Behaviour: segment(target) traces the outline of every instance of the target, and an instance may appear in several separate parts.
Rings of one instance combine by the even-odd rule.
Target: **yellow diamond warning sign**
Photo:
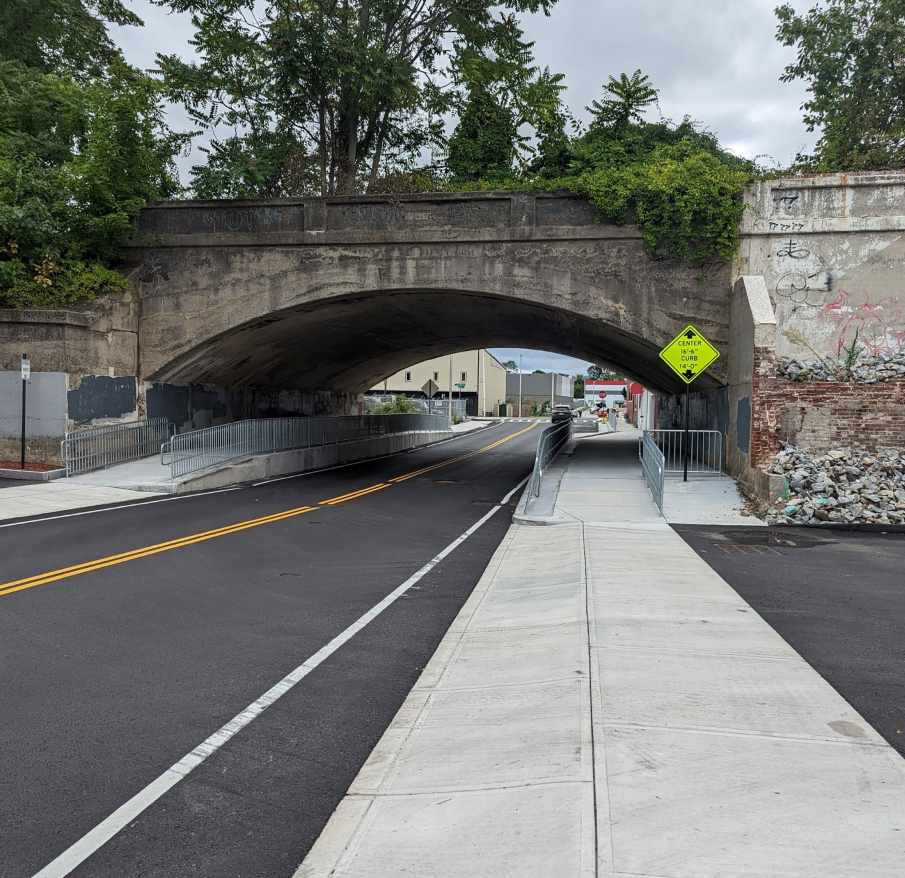
[[[685,383],[690,384],[720,356],[719,352],[700,332],[695,326],[689,324],[668,344],[660,352],[659,356]]]

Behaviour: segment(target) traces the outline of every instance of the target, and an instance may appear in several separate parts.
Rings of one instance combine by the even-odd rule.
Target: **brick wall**
[[[886,446],[905,448],[905,380],[890,381],[873,384],[822,382],[795,382],[775,376],[775,360],[772,351],[757,348],[754,360],[752,425],[751,432],[751,465],[766,469],[784,441],[793,443],[812,453],[822,453],[832,448],[860,447],[872,450]]]

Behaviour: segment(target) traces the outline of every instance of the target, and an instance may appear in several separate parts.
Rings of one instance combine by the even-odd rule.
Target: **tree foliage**
[[[787,66],[781,78],[786,82],[801,80],[807,83],[809,96],[803,105],[804,120],[809,130],[819,130],[821,134],[814,157],[800,156],[799,161],[803,168],[822,171],[872,169],[900,167],[905,159],[905,4],[900,0],[823,0],[801,15],[786,3],[776,9],[778,20],[777,37],[783,45],[797,48],[796,60]]]
[[[110,267],[137,211],[149,200],[174,194],[178,187],[171,159],[183,141],[165,127],[159,85],[127,64],[110,43],[100,15],[130,24],[136,19],[118,3],[56,0],[48,5],[48,13],[13,37],[5,28],[0,33],[0,247],[0,303],[17,306],[50,307],[71,304],[123,289],[126,281]],[[15,0],[2,11],[4,26],[24,20],[25,3]]]
[[[594,100],[590,107],[586,108],[591,115],[595,124],[605,126],[625,127],[630,123],[643,123],[643,112],[658,101],[658,91],[650,84],[649,77],[637,68],[630,77],[622,72],[618,78],[611,76],[604,86],[605,95],[601,101]]]
[[[579,399],[585,397],[585,378],[581,375],[575,375],[573,381],[573,399]]]
[[[566,189],[587,197],[597,208],[601,218],[616,223],[635,223],[640,226],[648,251],[656,257],[674,258],[700,263],[715,259],[728,260],[734,256],[738,241],[738,230],[743,210],[742,189],[755,171],[753,164],[723,151],[714,135],[687,119],[676,125],[667,120],[647,123],[640,114],[656,100],[656,91],[641,70],[629,76],[612,77],[604,87],[605,97],[592,105],[593,121],[585,133],[569,139],[562,124],[555,154],[540,152],[536,160],[503,180],[496,177],[449,182],[453,188]],[[568,119],[567,111],[559,107],[548,118]]]
[[[219,184],[223,192],[246,191],[253,182],[260,194],[345,194],[361,191],[383,173],[405,170],[423,149],[442,142],[442,115],[454,106],[464,76],[478,79],[496,66],[500,80],[511,58],[514,12],[547,12],[556,0],[419,0],[405,3],[392,0],[273,0],[264,6],[251,0],[155,0],[191,16],[196,31],[192,42],[201,60],[191,63],[172,55],[158,56],[170,97],[184,104],[201,129],[227,127],[235,132],[230,142],[213,141],[214,174],[196,168],[197,185],[209,192]],[[296,168],[314,168],[318,185],[312,190],[311,173],[286,172],[287,160]]]

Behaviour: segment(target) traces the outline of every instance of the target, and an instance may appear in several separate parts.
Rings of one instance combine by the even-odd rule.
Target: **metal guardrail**
[[[449,423],[445,416],[426,414],[394,414],[349,416],[249,419],[177,434],[160,446],[161,464],[170,466],[170,477],[175,478],[212,465],[251,455],[320,446],[399,433],[422,431],[446,431]]]
[[[81,430],[67,433],[61,444],[61,458],[65,465],[67,477],[109,467],[113,465],[157,454],[161,445],[171,434],[173,427],[167,418],[159,417],[144,420]]]
[[[718,430],[689,430],[689,459],[688,474],[720,476],[722,472],[722,460],[723,434]],[[664,457],[665,473],[670,474],[683,473],[683,460],[684,430],[661,430],[643,431],[645,435],[649,435]],[[639,443],[639,457],[643,446]]]
[[[651,492],[652,496],[660,511],[663,515],[664,489],[666,466],[664,454],[656,443],[650,431],[644,431],[639,448],[641,455],[642,472]]]
[[[572,423],[571,419],[545,428],[539,437],[535,456],[534,465],[528,484],[528,499],[525,506],[530,505],[531,499],[539,496],[541,483],[544,471],[571,437],[572,433]]]

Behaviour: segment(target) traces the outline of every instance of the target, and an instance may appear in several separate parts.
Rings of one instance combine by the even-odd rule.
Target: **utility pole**
[[[23,353],[21,357],[21,382],[22,386],[21,399],[21,435],[20,458],[20,469],[24,470],[26,461],[26,395],[27,383],[30,379],[30,362],[26,353]]]
[[[484,403],[484,413],[486,416],[486,363],[485,356],[486,358],[486,353],[483,348],[481,351],[481,357],[485,363],[483,367],[482,376],[482,396]],[[490,414],[493,414],[492,410]]]
[[[551,417],[555,403],[555,383],[556,373],[551,371]]]
[[[483,417],[483,412],[482,408],[483,398],[481,390],[482,386],[482,355],[483,351],[480,348],[477,353],[477,368],[478,366],[476,389],[477,402],[476,411],[476,416]]]
[[[519,392],[518,396],[519,400],[518,411],[518,417],[522,418],[522,354],[520,354],[519,359]]]
[[[449,369],[448,402],[448,423],[451,429],[452,423],[452,378],[453,370],[452,363],[453,355],[449,354]]]

